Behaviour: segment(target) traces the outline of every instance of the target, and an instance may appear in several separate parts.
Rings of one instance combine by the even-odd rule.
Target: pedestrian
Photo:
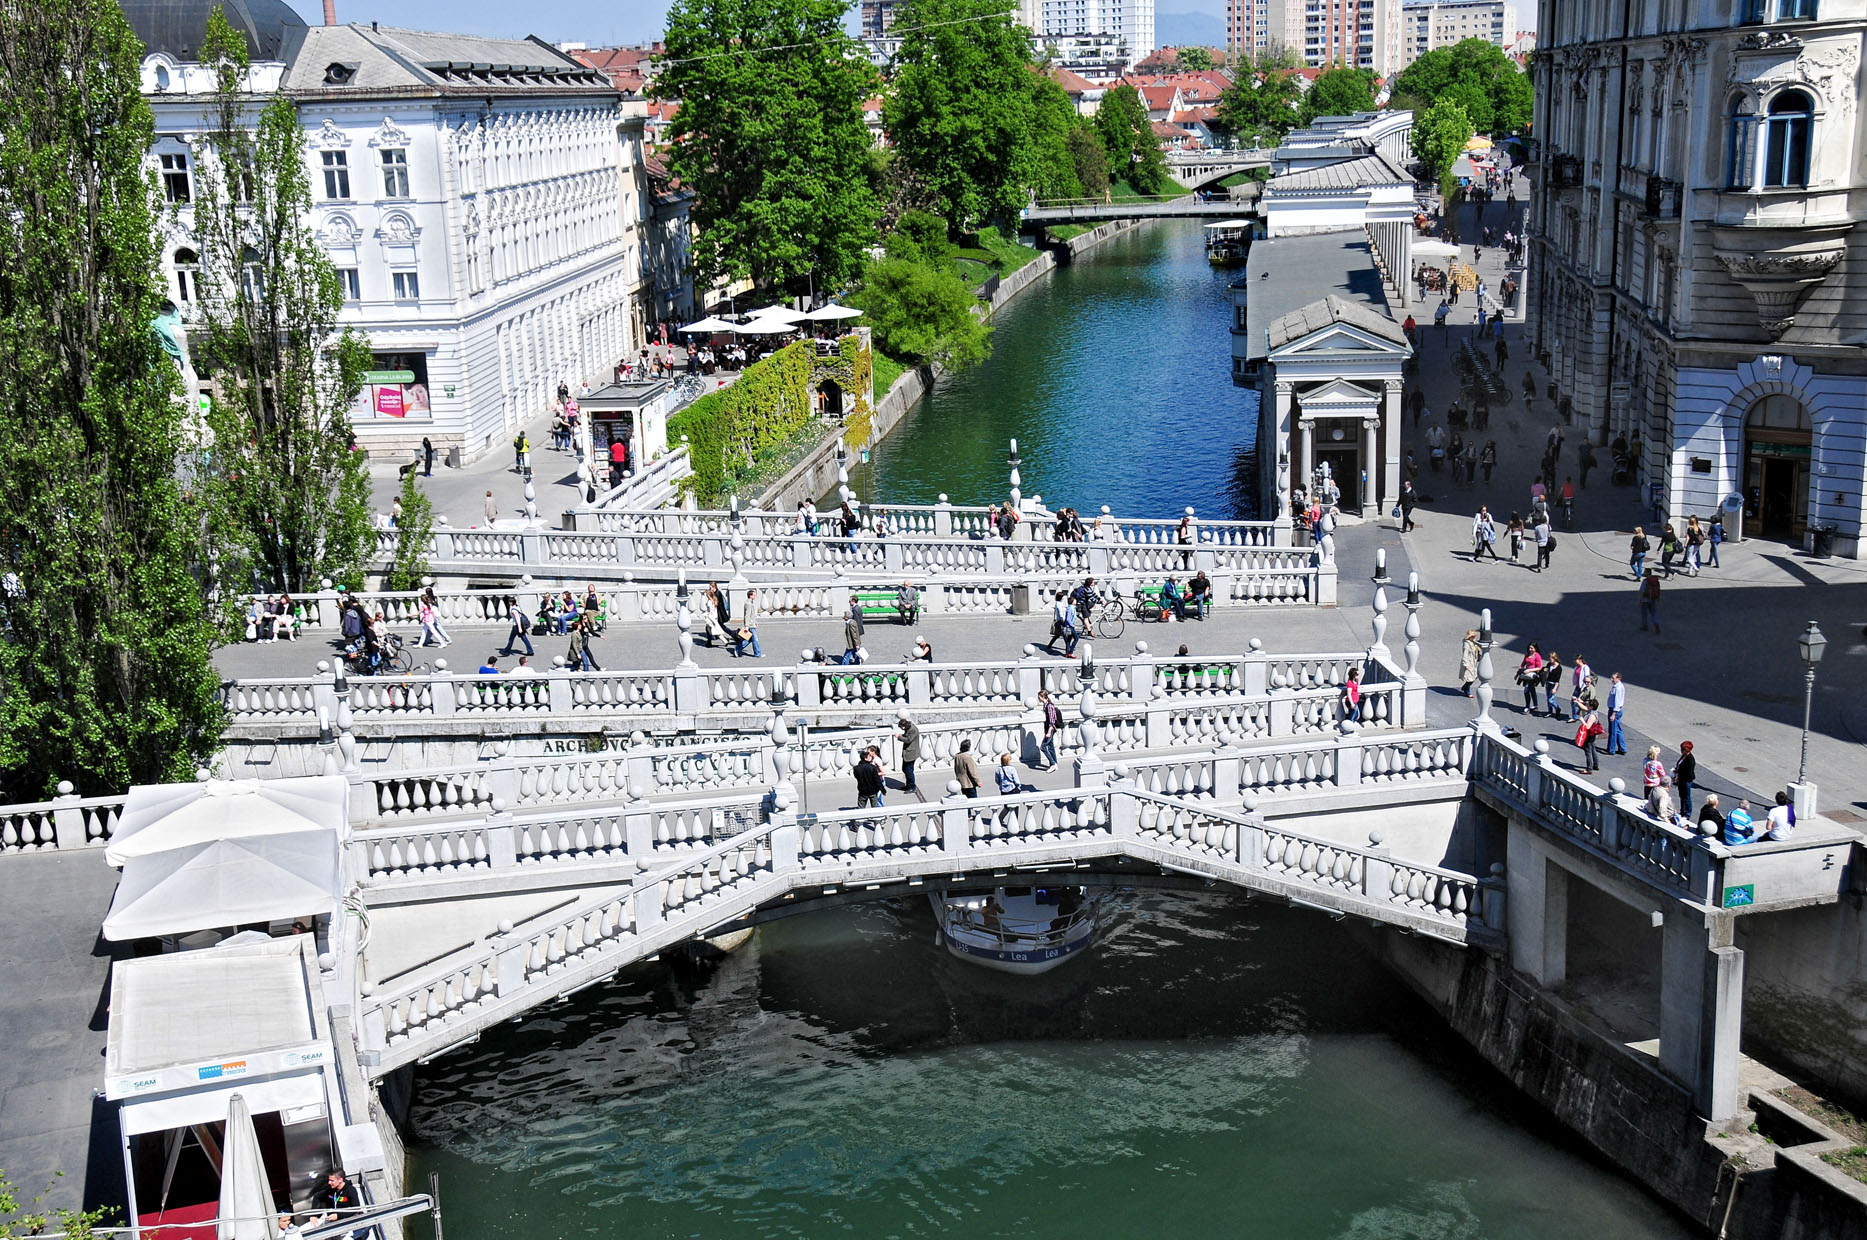
[[[1723,835],[1723,843],[1728,846],[1736,846],[1751,843],[1757,838],[1747,800],[1742,799],[1725,819],[1725,827]]]
[[[586,616],[578,619],[573,626],[573,630],[581,633],[582,637],[581,657],[582,661],[582,670],[601,672],[601,668],[594,658],[594,644],[596,633],[593,620]]]
[[[737,634],[737,641],[733,650],[735,657],[743,655],[749,644],[753,658],[762,657],[762,650],[758,641],[757,624],[761,614],[757,589],[748,589],[745,602],[740,619],[740,627]]]
[[[855,765],[853,772],[857,789],[857,809],[885,808],[883,771],[879,761],[879,750],[872,745],[863,750],[860,759]]]
[[[1412,515],[1417,502],[1417,498],[1411,480],[1403,483],[1399,504],[1402,516],[1402,524],[1401,529],[1403,533],[1412,531],[1415,527]]]
[[[1059,763],[1056,746],[1056,736],[1062,725],[1061,712],[1048,690],[1040,690],[1038,696],[1039,708],[1042,721],[1042,737],[1039,748],[1046,770],[1054,770]]]
[[[586,641],[584,631],[580,625],[572,625],[569,630],[569,640],[565,663],[567,670],[578,672],[584,670],[584,658],[586,647]]]
[[[1543,508],[1538,511],[1533,533],[1536,546],[1537,558],[1532,571],[1540,573],[1549,565],[1554,543],[1554,536],[1550,527],[1547,509]]]
[[[1680,547],[1672,524],[1669,520],[1664,525],[1660,538],[1661,566],[1669,580],[1673,573],[1673,560],[1679,553]]]
[[[1361,671],[1360,667],[1350,667],[1342,690],[1341,707],[1344,720],[1349,722],[1360,723],[1362,698]]]
[[[1685,560],[1688,576],[1695,577],[1700,573],[1702,550],[1706,540],[1705,533],[1696,515],[1689,516],[1685,539],[1686,545],[1686,555]],[[1682,812],[1689,816],[1690,811],[1682,794]]]
[[[1537,643],[1531,642],[1516,674],[1516,678],[1523,690],[1525,701],[1524,709],[1527,714],[1538,713],[1538,695],[1544,683],[1542,670],[1544,661]]]
[[[1486,483],[1490,484],[1498,455],[1495,440],[1488,440],[1479,456],[1479,464],[1482,470]]]
[[[1642,527],[1636,526],[1630,542],[1630,557],[1629,564],[1631,573],[1637,581],[1643,577],[1645,569],[1645,561],[1650,549],[1650,544]]]
[[[845,652],[840,661],[844,666],[859,664],[862,644],[863,628],[862,621],[856,599],[852,595],[850,612],[846,615],[844,629]]]
[[[900,754],[904,792],[918,793],[914,768],[922,756],[922,743],[920,729],[907,712],[903,711],[898,714],[898,730],[895,735],[901,744]]]
[[[995,527],[1001,538],[1006,541],[1012,540],[1019,518],[1008,500],[1002,503],[994,518]]]
[[[715,582],[709,581],[703,596],[701,607],[704,635],[709,649],[716,649],[725,646],[727,639],[726,625],[728,618],[725,598]]]
[[[389,521],[390,529],[399,527],[403,511],[401,500],[398,497],[392,500],[392,506]]]
[[[421,629],[421,635],[415,644],[417,646],[428,646],[432,637],[432,645],[443,646],[447,643],[440,626],[438,612],[429,594],[425,594],[420,601],[419,614]]]
[[[1689,819],[1692,814],[1692,790],[1696,780],[1696,761],[1693,742],[1688,740],[1680,744],[1680,756],[1673,769],[1672,778],[1677,792],[1680,813]]]
[[[1792,803],[1786,792],[1780,791],[1775,794],[1775,806],[1768,811],[1765,838],[1775,841],[1787,841],[1792,837],[1796,824],[1796,817]]]
[[[512,444],[515,454],[515,472],[523,472],[525,463],[525,456],[527,445],[526,433],[521,429],[515,436]]]
[[[1021,791],[1021,782],[1013,765],[1013,754],[1004,751],[1000,758],[999,764],[995,772],[995,781],[1000,794],[1011,795]]]
[[[501,653],[507,655],[514,653],[512,647],[515,640],[523,643],[526,653],[531,656],[535,651],[529,638],[530,618],[516,596],[509,598],[508,618],[512,626]]]
[[[490,489],[485,492],[484,509],[486,521],[489,526],[495,522],[498,516],[499,508],[492,491]]]
[[[1719,567],[1719,547],[1724,539],[1724,532],[1721,512],[1715,510],[1709,524],[1706,544],[1708,556],[1707,567]]]
[[[1728,822],[1719,809],[1720,800],[1716,793],[1708,793],[1705,798],[1697,816],[1697,823],[1700,834],[1712,839],[1720,838]]]
[[[1597,742],[1605,730],[1601,723],[1594,699],[1590,697],[1584,700],[1574,742],[1582,749],[1584,771],[1593,772],[1599,769],[1599,760],[1596,749]]]
[[[1053,619],[1049,639],[1045,644],[1045,649],[1054,654],[1056,641],[1061,638],[1065,644],[1063,653],[1066,658],[1072,655],[1080,637],[1081,619],[1073,601],[1061,588],[1054,593],[1053,606]]]
[[[1570,721],[1574,723],[1579,717],[1582,699],[1593,697],[1594,673],[1585,656],[1578,653],[1571,669],[1571,702]]]
[[[1659,821],[1671,825],[1676,821],[1676,805],[1669,778],[1662,775],[1658,784],[1649,790],[1647,811]]]
[[[1479,676],[1479,666],[1483,653],[1479,641],[1478,630],[1470,629],[1466,633],[1461,645],[1458,674],[1461,685],[1461,692],[1466,696],[1471,696],[1473,687]]]
[[[953,773],[963,795],[969,798],[977,798],[982,781],[974,758],[971,752],[972,742],[969,738],[961,741],[953,762]]]
[[[1588,473],[1598,463],[1592,442],[1584,437],[1579,447],[1579,487],[1585,490]]]
[[[1650,745],[1643,763],[1643,795],[1651,796],[1653,789],[1663,783],[1667,779],[1665,768],[1661,758],[1661,748],[1657,745]]]
[[[1639,598],[1642,632],[1647,631],[1650,622],[1653,633],[1660,633],[1660,628],[1657,611],[1661,592],[1660,582],[1656,569],[1648,568],[1646,576],[1639,589]]]
[[[1551,718],[1561,718],[1561,713],[1558,701],[1564,669],[1558,653],[1552,650],[1546,654],[1543,672],[1545,691],[1545,714]]]
[[[1509,559],[1512,564],[1517,564],[1526,534],[1524,521],[1519,513],[1513,509],[1506,529],[1510,544],[1510,554]]]
[[[1498,560],[1494,545],[1497,535],[1496,526],[1487,506],[1481,505],[1474,518],[1473,531],[1473,562],[1477,562],[1487,553],[1493,561]]]
[[[1611,674],[1610,686],[1607,699],[1608,719],[1607,752],[1611,755],[1623,755],[1627,752],[1623,727],[1627,693],[1621,674],[1617,671]]]

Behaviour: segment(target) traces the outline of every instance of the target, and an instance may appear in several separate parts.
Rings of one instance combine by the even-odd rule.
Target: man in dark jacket
[[[916,793],[915,766],[922,756],[921,732],[917,725],[904,710],[898,716],[898,729],[897,736],[901,743],[901,759],[904,791]]]
[[[861,761],[857,763],[854,769],[858,795],[858,808],[881,808],[884,804],[882,796],[884,789],[883,774],[879,759],[879,750],[873,746],[864,749]]]

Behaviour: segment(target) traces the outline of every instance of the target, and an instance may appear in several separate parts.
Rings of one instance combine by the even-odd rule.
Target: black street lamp
[[[1812,708],[1812,695],[1817,665],[1820,661],[1825,650],[1826,642],[1815,621],[1810,620],[1806,629],[1798,638],[1798,646],[1801,659],[1806,664],[1805,683],[1805,709],[1801,740],[1801,756],[1797,781],[1798,786],[1804,784],[1806,780],[1809,732]]]

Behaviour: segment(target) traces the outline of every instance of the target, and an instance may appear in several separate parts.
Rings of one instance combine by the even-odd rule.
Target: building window
[[[176,276],[176,285],[179,303],[186,304],[196,302],[200,299],[199,272],[199,261],[197,253],[191,249],[183,248],[174,252],[173,259]]]
[[[384,196],[391,198],[406,198],[411,196],[406,151],[398,148],[381,150]]]
[[[348,301],[360,301],[360,282],[358,268],[336,268],[343,291],[344,299]]]
[[[160,155],[161,174],[165,197],[170,203],[187,203],[191,201],[191,185],[186,154],[169,153]]]
[[[1809,96],[1800,91],[1791,90],[1779,94],[1770,102],[1766,123],[1765,159],[1763,184],[1767,187],[1801,187],[1807,185],[1808,180],[1813,107]]]
[[[1747,189],[1751,187],[1754,173],[1756,120],[1748,99],[1740,97],[1733,101],[1730,111],[1726,184],[1730,189]]]
[[[348,200],[351,196],[346,153],[339,151],[327,151],[322,153],[322,161],[325,195],[329,200]]]
[[[393,273],[393,281],[394,295],[397,300],[418,300],[420,295],[419,291],[418,274],[414,271],[397,271]]]
[[[242,289],[247,302],[257,302],[263,300],[265,293],[264,275],[259,254],[252,247],[244,247],[241,256],[242,278]]]
[[[1817,0],[1743,0],[1741,22],[1746,23],[1762,23],[1774,20],[1815,20],[1817,9]]]

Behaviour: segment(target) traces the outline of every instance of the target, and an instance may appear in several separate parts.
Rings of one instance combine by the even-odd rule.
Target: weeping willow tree
[[[0,298],[0,702],[0,782],[11,799],[44,793],[66,778],[87,794],[120,791],[130,783],[184,778],[218,748],[222,717],[210,655],[217,634],[201,547],[203,497],[181,483],[191,449],[177,370],[152,328],[165,297],[158,273],[159,206],[146,160],[155,124],[140,89],[141,48],[115,0],[0,0]]]
[[[215,442],[216,546],[227,579],[266,589],[303,590],[324,578],[352,580],[374,547],[368,481],[362,454],[353,450],[349,416],[372,360],[366,341],[339,321],[344,298],[340,277],[309,227],[311,200],[304,141],[295,107],[282,96],[262,104],[247,91],[248,50],[217,7],[211,13],[200,57],[217,75],[211,128],[199,145],[192,211],[200,246],[202,327],[198,356],[216,388],[209,419]]]

